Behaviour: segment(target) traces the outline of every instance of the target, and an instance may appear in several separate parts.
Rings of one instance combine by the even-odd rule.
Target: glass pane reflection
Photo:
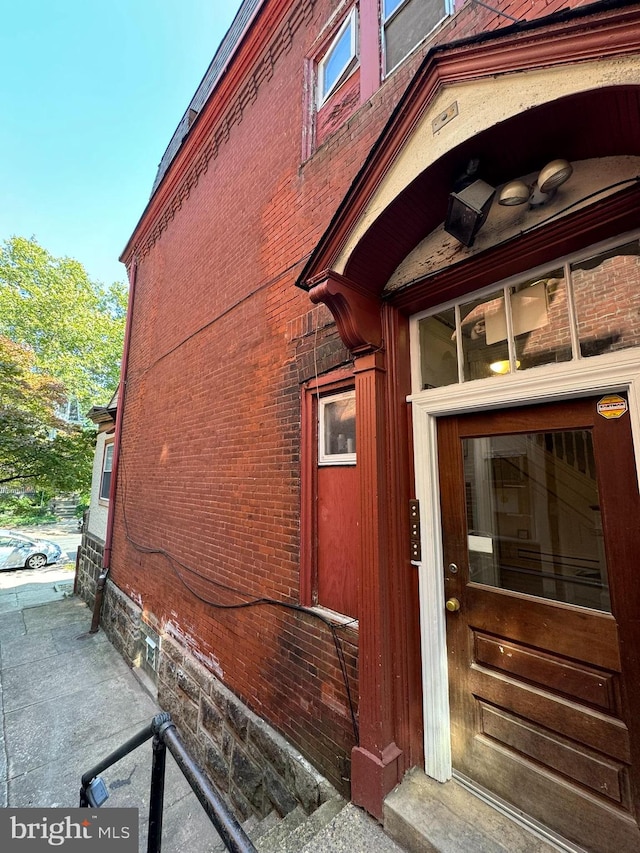
[[[463,440],[467,512],[470,581],[603,611],[611,611],[591,433],[587,430],[576,430],[473,438]]]
[[[468,381],[503,374],[510,372],[508,347],[506,336],[501,333],[504,323],[504,299],[503,290],[462,305],[460,309],[464,376],[464,380]]]
[[[526,369],[540,365],[570,361],[572,357],[572,348],[569,321],[566,283],[561,269],[547,274],[544,278],[529,281],[510,289],[511,310],[517,362],[517,369]]]
[[[422,389],[441,387],[458,382],[458,364],[457,359],[455,309],[449,309],[424,319],[419,322],[422,384]]]
[[[634,241],[571,266],[571,270],[581,355],[587,357],[640,345],[640,244]]]

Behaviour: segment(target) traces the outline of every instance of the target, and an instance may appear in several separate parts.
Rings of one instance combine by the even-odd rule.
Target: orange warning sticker
[[[612,394],[604,397],[599,400],[597,404],[597,412],[603,417],[607,419],[618,419],[628,411],[628,405],[626,400],[622,396]]]

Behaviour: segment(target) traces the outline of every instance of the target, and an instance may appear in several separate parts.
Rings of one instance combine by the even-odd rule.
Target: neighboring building
[[[290,788],[300,764],[275,755],[284,738],[337,787],[381,820],[385,795],[415,766],[443,783],[454,774],[488,800],[590,851],[628,853],[640,847],[640,588],[634,574],[640,527],[636,462],[640,436],[640,245],[640,6],[623,2],[462,3],[455,11],[433,1],[245,0],[162,160],[150,200],[124,252],[131,288],[105,559],[110,568],[105,626],[134,662],[141,654],[157,675],[160,702],[173,714],[193,753],[244,815]],[[255,713],[271,726],[256,735]]]
[[[93,603],[97,578],[102,569],[107,525],[114,447],[115,429],[118,395],[117,390],[106,406],[94,406],[85,416],[96,424],[97,430],[92,476],[90,503],[83,520],[81,545],[79,549],[77,589],[82,596]]]

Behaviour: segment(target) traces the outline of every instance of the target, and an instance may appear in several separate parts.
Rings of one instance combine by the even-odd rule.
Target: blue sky
[[[14,235],[35,239],[55,257],[72,256],[83,264],[92,280],[106,283],[127,278],[118,258],[148,201],[158,163],[240,4],[240,0],[4,0],[0,17],[0,243]]]

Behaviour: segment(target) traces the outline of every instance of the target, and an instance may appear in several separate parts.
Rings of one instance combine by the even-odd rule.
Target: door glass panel
[[[610,602],[591,432],[587,429],[550,432],[477,437],[463,440],[470,581],[571,604],[610,612]]]

